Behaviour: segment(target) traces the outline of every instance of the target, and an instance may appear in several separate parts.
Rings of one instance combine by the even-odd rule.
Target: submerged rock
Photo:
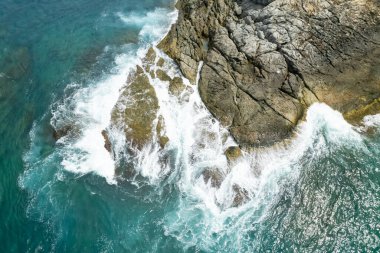
[[[243,188],[238,185],[234,184],[232,188],[235,194],[232,204],[232,207],[237,207],[242,205],[250,200],[250,198],[247,190]]]
[[[177,22],[158,46],[177,62],[183,74],[194,84],[200,60],[204,63],[200,73],[199,88],[201,97],[210,112],[227,127],[240,146],[256,146],[269,145],[288,138],[311,104],[318,101],[324,102],[345,114],[365,108],[380,97],[380,48],[380,4],[375,0],[302,1],[298,0],[253,1],[213,0],[178,0],[179,16]]]
[[[62,128],[58,129],[54,129],[53,132],[53,137],[56,141],[63,137],[67,135],[72,128],[71,126],[65,126]]]
[[[169,82],[173,80],[171,78],[164,70],[158,69],[156,72],[156,74],[157,78],[161,80],[162,81],[169,81]]]
[[[10,81],[14,80],[18,80],[26,76],[30,68],[32,59],[31,55],[27,47],[22,47],[16,48],[8,51],[4,50],[6,55],[2,55],[2,59],[0,59],[0,83],[2,79]]]
[[[225,177],[220,171],[218,168],[208,168],[204,170],[202,174],[205,183],[206,183],[210,182],[212,187],[219,188],[220,188],[221,185]]]

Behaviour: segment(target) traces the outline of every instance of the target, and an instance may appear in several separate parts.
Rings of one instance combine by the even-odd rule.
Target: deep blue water
[[[224,208],[216,214],[199,195],[196,179],[188,185],[181,170],[197,170],[185,167],[185,162],[177,162],[172,170],[178,172],[175,176],[162,177],[160,183],[153,183],[141,175],[131,180],[119,180],[117,184],[111,184],[107,177],[111,168],[96,160],[77,146],[70,146],[77,141],[75,136],[62,142],[55,142],[53,125],[68,124],[83,130],[95,126],[99,109],[109,103],[108,96],[124,83],[127,78],[124,71],[140,57],[139,50],[145,49],[162,36],[173,18],[173,1],[167,0],[54,1],[0,0],[0,252],[349,252],[378,252],[380,248],[380,144],[379,120],[371,119],[376,124],[368,131],[359,133],[330,109],[320,105],[311,110],[306,124],[294,145],[283,151],[254,156],[268,173],[263,170],[257,180],[247,183],[258,185],[254,198],[241,208]],[[78,167],[68,172],[70,161]],[[180,152],[178,147],[173,153],[178,159]],[[90,146],[100,144],[88,142]]]

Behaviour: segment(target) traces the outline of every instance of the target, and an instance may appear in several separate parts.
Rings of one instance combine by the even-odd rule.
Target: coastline
[[[215,118],[228,128],[241,147],[260,146],[270,146],[291,136],[299,121],[303,120],[308,107],[315,102],[322,102],[341,112],[353,123],[358,123],[365,115],[369,105],[380,97],[380,52],[378,48],[380,41],[380,6],[374,2],[349,2],[339,1],[333,5],[323,2],[309,1],[308,6],[298,6],[296,1],[280,0],[267,2],[252,9],[243,9],[244,1],[239,5],[232,1],[209,1],[204,6],[197,1],[188,2],[179,0],[176,5],[179,10],[179,18],[166,37],[157,46],[175,60],[185,77],[194,82],[199,61],[204,61],[204,66],[200,73],[200,92],[203,101]],[[289,26],[286,32],[277,20],[281,20]],[[351,12],[339,13],[344,8],[349,8]],[[342,22],[334,23],[333,18],[338,18]],[[263,49],[254,49],[255,44]],[[291,10],[297,19],[290,15]],[[302,24],[305,30],[299,30]],[[380,112],[376,109],[370,113]],[[306,41],[305,36],[311,36]]]

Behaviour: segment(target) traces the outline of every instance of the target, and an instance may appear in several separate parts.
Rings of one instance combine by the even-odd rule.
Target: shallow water
[[[206,110],[195,87],[193,93],[189,92],[185,103],[168,94],[167,84],[156,79],[151,80],[159,98],[160,114],[164,116],[170,145],[161,151],[153,144],[147,146],[134,157],[127,157],[132,161],[135,177],[121,178],[115,171],[115,165],[127,155],[123,151],[129,144],[116,132],[111,136],[120,152],[115,161],[104,148],[104,141],[100,132],[109,126],[110,112],[117,99],[131,69],[140,62],[148,47],[155,44],[165,33],[176,17],[172,1],[83,1],[0,1],[0,117],[0,133],[3,138],[0,144],[0,239],[2,252],[292,252],[360,251],[375,252],[380,250],[380,121],[378,117],[368,117],[365,122],[368,129],[352,127],[335,111],[323,104],[316,104],[309,109],[306,122],[300,126],[296,137],[286,145],[267,150],[256,150],[246,154],[233,165],[229,165],[223,154],[224,150],[235,143]],[[218,168],[225,177],[219,188],[204,180],[201,172],[212,167]],[[234,207],[234,188],[238,186],[245,190],[248,200],[242,205]],[[55,142],[52,131],[69,126],[68,135]],[[167,69],[170,75],[180,75],[176,66],[167,59]],[[170,158],[168,163],[162,164],[159,159],[164,155]]]

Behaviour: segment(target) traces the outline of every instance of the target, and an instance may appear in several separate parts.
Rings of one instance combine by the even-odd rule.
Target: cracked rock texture
[[[265,146],[281,141],[290,136],[298,121],[302,119],[308,106],[315,102],[323,102],[340,111],[349,119],[361,119],[363,113],[370,111],[367,107],[379,108],[380,86],[380,1],[376,0],[247,0],[240,1],[227,0],[179,0],[176,5],[179,10],[179,19],[158,46],[177,62],[182,72],[191,82],[195,82],[199,62],[204,61],[200,74],[199,88],[202,99],[212,114],[226,126],[241,146]]]

